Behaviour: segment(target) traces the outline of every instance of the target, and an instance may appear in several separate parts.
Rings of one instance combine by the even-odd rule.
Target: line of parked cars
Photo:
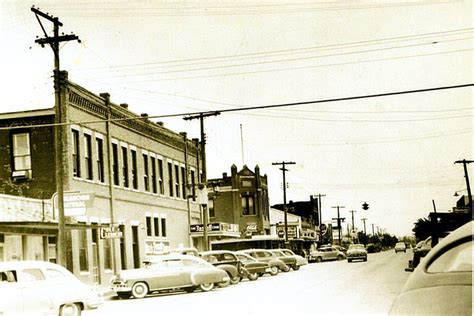
[[[366,247],[362,244],[351,244],[348,249],[338,245],[326,245],[322,246],[316,250],[311,251],[308,257],[308,262],[318,262],[334,260],[342,260],[346,259],[349,263],[353,261],[358,260],[367,261],[368,253]]]
[[[260,249],[252,249],[234,252],[223,250],[217,250],[198,253],[196,249],[184,248],[172,250],[170,254],[152,256],[146,259],[142,268],[122,271],[111,279],[112,290],[122,299],[133,298],[143,298],[149,294],[176,291],[192,292],[198,289],[205,292],[210,291],[217,286],[224,287],[238,283],[245,278],[253,282],[265,274],[276,275],[281,271],[299,270],[300,266],[307,264],[307,260],[287,249],[276,249],[272,250]]]

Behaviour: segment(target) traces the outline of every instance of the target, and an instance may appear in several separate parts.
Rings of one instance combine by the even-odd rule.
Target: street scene
[[[241,0],[175,1],[153,0],[72,1],[54,0],[23,1],[0,1],[2,100],[0,107],[0,315],[119,315],[169,313],[192,315],[472,315],[473,197],[471,187],[474,159],[473,0],[385,0],[331,1]]]

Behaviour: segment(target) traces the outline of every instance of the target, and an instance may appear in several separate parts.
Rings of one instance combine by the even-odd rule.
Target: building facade
[[[200,207],[196,200],[196,188],[201,168],[197,140],[188,140],[185,133],[178,134],[148,119],[147,114],[137,115],[129,111],[126,104],[117,105],[112,103],[108,94],[97,95],[68,80],[67,73],[62,72],[61,81],[62,90],[61,99],[65,102],[67,131],[61,140],[67,153],[63,157],[65,172],[63,181],[68,244],[67,267],[84,281],[91,283],[106,283],[114,271],[139,267],[146,256],[159,253],[180,246],[199,246],[202,240],[190,236],[189,225],[201,223]],[[43,200],[54,204],[56,188],[56,170],[54,126],[55,112],[51,109],[0,114],[0,152],[0,194]],[[52,217],[33,221],[11,220],[1,222],[0,234],[5,250],[6,237],[15,234],[37,236],[54,241],[57,231],[57,217],[53,211]],[[15,259],[4,256],[4,260]]]
[[[222,178],[208,180],[209,199],[208,204],[208,208],[210,221],[230,223],[239,225],[240,235],[243,238],[250,237],[253,235],[270,235],[269,195],[268,194],[267,175],[260,175],[260,169],[257,165],[252,172],[246,165],[238,172],[236,166],[232,164],[230,177],[227,173],[223,173]]]

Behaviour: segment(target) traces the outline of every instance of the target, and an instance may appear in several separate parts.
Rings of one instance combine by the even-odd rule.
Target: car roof
[[[11,269],[15,269],[36,268],[56,268],[60,267],[60,269],[65,269],[65,268],[59,265],[45,261],[33,260],[25,260],[23,261],[12,261],[0,262],[0,270]]]
[[[171,253],[173,254],[161,255],[149,256],[145,258],[144,262],[155,262],[169,260],[188,259],[194,260],[198,257],[191,255],[186,255],[178,253]]]
[[[233,254],[233,251],[225,250],[212,250],[208,251],[201,252],[198,254],[203,255],[218,254],[229,253]]]

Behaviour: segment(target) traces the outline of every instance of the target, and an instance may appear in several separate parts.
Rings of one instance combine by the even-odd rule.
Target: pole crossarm
[[[78,36],[74,35],[61,35],[63,36],[42,38],[35,40],[35,43],[42,45],[48,44],[52,44],[67,41],[76,40],[80,41]]]
[[[59,21],[57,17],[52,16],[46,13],[41,12],[39,9],[40,8],[35,8],[34,5],[31,9],[31,11],[40,16],[54,23],[58,24],[58,26],[63,26],[62,22]]]
[[[207,117],[216,116],[220,115],[222,113],[219,111],[213,111],[209,112],[202,112],[196,115],[190,115],[182,118],[185,120],[190,120],[203,118]]]
[[[288,226],[286,202],[286,175],[285,171],[290,171],[284,167],[287,165],[293,165],[297,163],[293,162],[289,162],[284,161],[280,162],[275,162],[271,164],[274,165],[280,165],[283,167],[279,169],[282,170],[283,178],[283,199],[284,219],[284,223],[285,239],[285,243],[288,243]]]

